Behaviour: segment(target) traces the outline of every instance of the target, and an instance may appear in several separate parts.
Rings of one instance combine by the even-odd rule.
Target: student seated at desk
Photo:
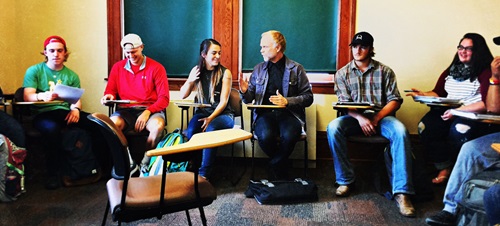
[[[186,132],[187,139],[190,139],[194,134],[206,131],[213,131],[223,129],[234,128],[234,114],[228,103],[232,82],[232,75],[229,69],[220,64],[221,50],[221,44],[213,39],[204,39],[200,45],[199,59],[198,64],[192,68],[188,78],[180,90],[181,95],[183,99],[189,96],[192,91],[196,91],[196,98],[199,103],[211,105],[208,107],[198,108],[189,123]],[[208,148],[203,150],[203,154],[201,166],[198,173],[203,177],[211,179],[213,166],[216,156],[216,152],[217,148]]]
[[[45,183],[45,188],[50,189],[57,189],[61,184],[60,177],[63,158],[61,143],[61,131],[65,128],[71,126],[76,126],[86,130],[95,135],[94,138],[99,137],[100,132],[87,117],[88,113],[81,111],[82,105],[80,99],[74,104],[70,104],[66,102],[51,104],[43,104],[32,105],[31,107],[36,113],[33,123],[34,128],[41,132],[44,144],[43,147],[45,155],[46,165],[48,178]],[[65,40],[58,36],[50,36],[44,42],[44,49],[42,53],[45,57],[45,61],[28,68],[25,75],[23,84],[24,90],[24,101],[31,102],[47,102],[55,100],[59,96],[53,92],[53,85],[60,84],[80,88],[80,81],[78,75],[73,71],[64,65],[69,56]]]
[[[254,131],[261,149],[271,158],[270,163],[270,171],[269,179],[286,179],[288,176],[288,159],[301,135],[302,127],[305,122],[305,107],[310,106],[313,102],[313,95],[309,81],[306,75],[306,71],[302,65],[290,59],[284,54],[286,49],[286,41],[284,35],[277,31],[272,30],[262,33],[260,43],[261,49],[260,51],[265,61],[255,66],[249,78],[245,76],[239,80],[240,91],[245,103],[253,103],[256,105],[275,105],[284,106],[284,108],[276,109],[265,108],[253,110]]]
[[[423,92],[412,87],[413,91],[406,96],[427,96],[444,97],[461,100],[463,105],[457,108],[458,110],[482,113],[486,110],[485,104],[489,84],[488,80],[491,76],[491,71],[489,65],[492,61],[493,57],[487,45],[485,40],[481,35],[474,33],[466,33],[459,42],[455,55],[451,64],[441,75],[432,91]],[[436,177],[431,181],[435,184],[445,184],[450,174],[455,160],[462,145],[466,142],[473,139],[499,130],[499,126],[493,126],[475,121],[453,116],[450,112],[450,107],[446,106],[430,106],[430,111],[423,117],[418,125],[418,130],[428,161],[433,162],[436,168],[440,171]]]
[[[426,218],[426,223],[430,225],[456,225],[458,209],[458,203],[462,201],[465,182],[478,173],[486,169],[500,169],[500,152],[495,151],[491,146],[492,143],[500,143],[500,132],[496,132],[467,142],[462,146],[446,187],[443,200],[444,209],[436,214]],[[500,114],[500,56],[497,56],[491,63],[491,69],[492,73],[490,78],[492,83],[489,87],[486,100],[487,111],[494,114]],[[500,224],[499,213],[490,211],[498,211],[500,204],[499,200],[490,200],[485,206],[491,225]],[[497,45],[500,45],[499,36]],[[498,194],[495,196],[498,198]]]
[[[339,102],[367,102],[373,104],[380,110],[368,113],[349,110],[347,115],[341,116],[330,122],[327,128],[327,138],[333,157],[336,179],[336,183],[339,185],[335,192],[336,196],[344,197],[349,195],[355,184],[355,173],[347,152],[347,136],[363,134],[367,136],[379,134],[387,138],[390,142],[390,147],[386,157],[387,165],[391,165],[388,176],[392,186],[392,191],[401,215],[408,217],[415,217],[415,211],[409,196],[415,194],[412,179],[412,162],[409,135],[403,123],[393,116],[403,101],[398,89],[395,74],[391,68],[371,58],[375,55],[373,44],[374,40],[370,33],[360,32],[355,34],[350,45],[354,60],[338,70],[335,76],[335,89]]]
[[[133,130],[140,132],[146,129],[149,133],[146,144],[145,150],[155,149],[162,136],[165,125],[165,110],[169,103],[169,87],[166,70],[161,64],[154,60],[145,56],[142,52],[144,48],[141,38],[135,34],[128,34],[123,37],[120,43],[126,58],[114,64],[110,72],[107,85],[104,92],[104,96],[101,98],[101,102],[104,106],[107,100],[115,100],[119,97],[123,100],[133,100],[139,102],[138,104],[120,104],[115,112],[111,116],[112,121],[116,124],[117,128],[124,131]],[[149,165],[149,158],[144,157],[141,165]],[[136,168],[133,162],[132,167]]]

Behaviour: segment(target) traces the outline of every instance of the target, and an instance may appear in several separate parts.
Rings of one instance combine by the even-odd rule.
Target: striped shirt
[[[375,104],[376,108],[381,109],[388,103],[391,101],[402,101],[402,98],[397,87],[396,76],[392,69],[385,65],[377,61],[372,59],[367,70],[363,73],[358,69],[353,60],[348,64],[337,71],[335,75],[335,90],[339,102],[366,102]]]
[[[481,101],[480,84],[479,80],[475,79],[472,83],[469,78],[463,81],[454,80],[452,76],[447,76],[445,79],[445,89],[448,94],[446,98],[459,99],[462,101],[464,105],[468,105],[477,102]]]

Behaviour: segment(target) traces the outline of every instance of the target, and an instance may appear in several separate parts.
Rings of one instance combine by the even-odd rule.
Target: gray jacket
[[[305,107],[310,106],[313,102],[313,95],[311,86],[307,77],[304,67],[300,64],[288,58],[286,58],[284,75],[282,83],[283,93],[282,95],[286,98],[288,102],[287,109],[303,123],[305,122]],[[241,95],[244,103],[252,103],[257,105],[262,104],[269,77],[267,66],[267,62],[262,62],[254,67],[249,83],[247,92]],[[257,118],[256,110],[254,109],[254,116],[253,121]]]

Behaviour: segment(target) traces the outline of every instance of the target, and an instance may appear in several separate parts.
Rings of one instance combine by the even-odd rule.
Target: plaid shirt
[[[372,59],[367,70],[363,73],[355,65],[354,60],[345,66],[338,70],[335,76],[335,91],[338,97],[338,102],[366,102],[375,104],[375,109],[381,109],[389,102],[394,100],[399,101],[403,101],[398,89],[395,74],[391,68],[377,61]]]

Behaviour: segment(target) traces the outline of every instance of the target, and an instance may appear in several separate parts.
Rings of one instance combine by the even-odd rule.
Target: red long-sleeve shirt
[[[115,99],[130,100],[135,100],[141,103],[138,104],[130,104],[126,106],[132,106],[136,105],[147,106],[147,110],[153,113],[159,112],[166,109],[169,103],[169,87],[166,70],[160,63],[150,58],[144,57],[144,61],[136,75],[133,73],[128,59],[122,60],[114,64],[110,73],[104,95],[109,94],[113,95]]]

